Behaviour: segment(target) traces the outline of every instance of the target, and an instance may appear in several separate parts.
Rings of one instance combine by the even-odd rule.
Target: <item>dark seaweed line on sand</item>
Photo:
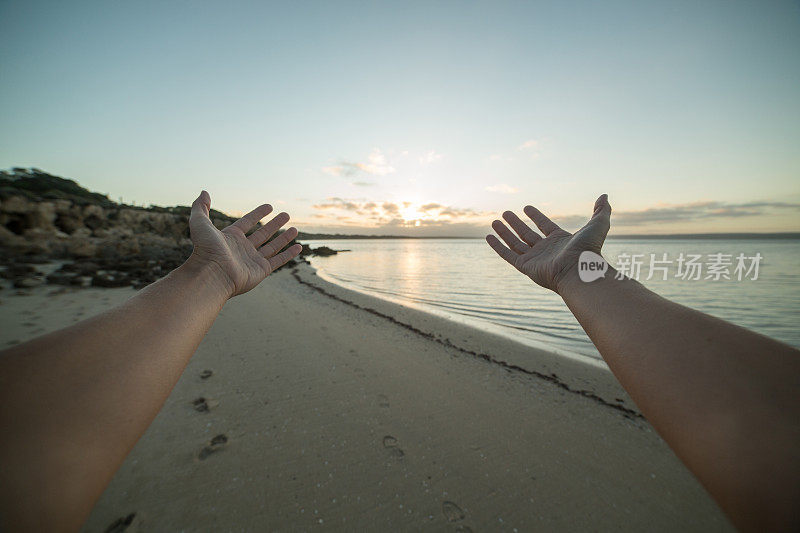
[[[601,405],[617,410],[629,417],[644,419],[643,415],[634,410],[608,401],[590,391],[574,389],[562,381],[554,374],[548,375],[499,360],[490,355],[466,349],[456,345],[448,339],[437,338],[434,334],[425,332],[409,324],[402,322],[391,316],[371,308],[362,306],[331,293],[322,288],[301,279],[296,268],[291,271],[293,277],[300,283],[330,298],[355,308],[365,311],[411,331],[422,337],[447,347],[500,366],[509,371],[519,372],[549,382],[570,393],[579,395],[592,400]]]

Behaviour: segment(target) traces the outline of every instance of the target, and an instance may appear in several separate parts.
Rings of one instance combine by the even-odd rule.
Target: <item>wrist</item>
[[[202,286],[210,291],[223,303],[232,297],[235,291],[233,284],[222,268],[216,262],[203,259],[192,253],[185,263],[175,271],[186,276],[193,281],[201,284]]]
[[[627,281],[631,281],[626,277],[619,279],[618,277],[619,273],[615,268],[609,265],[603,276],[591,281],[584,281],[581,279],[577,268],[573,268],[560,279],[556,291],[565,301],[569,299],[579,298],[584,295],[589,291],[597,289],[603,286]]]
[[[555,292],[563,298],[565,294],[571,292],[580,287],[581,281],[578,274],[577,268],[573,266],[562,271],[555,280],[555,284],[554,288]]]

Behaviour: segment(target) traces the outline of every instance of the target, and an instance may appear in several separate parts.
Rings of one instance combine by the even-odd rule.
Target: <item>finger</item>
[[[598,227],[602,230],[604,239],[610,228],[611,207],[608,201],[608,194],[603,194],[596,200],[592,217],[587,225],[590,225],[594,227]]]
[[[511,250],[505,246],[493,235],[487,235],[486,238],[487,243],[493,248],[498,255],[507,261],[511,265],[516,267],[516,261],[519,256]]]
[[[608,194],[602,194],[596,201],[594,206],[593,213],[592,217],[593,219],[599,216],[604,216],[610,218],[611,211],[611,207],[608,201]]]
[[[194,218],[201,217],[209,218],[211,199],[209,193],[203,189],[198,197],[193,203],[191,207],[190,220]]]
[[[253,232],[247,239],[256,247],[258,247],[268,240],[284,225],[289,221],[290,217],[288,213],[282,212],[260,228]]]
[[[525,214],[530,218],[531,218],[536,225],[542,232],[546,236],[547,236],[554,231],[561,229],[561,228],[536,208],[532,206],[526,206],[524,209]]]
[[[526,253],[531,248],[524,243],[509,229],[499,220],[492,221],[492,227],[503,240],[515,253],[520,254]]]
[[[542,239],[542,237],[521,220],[516,214],[510,211],[503,212],[503,217],[516,232],[524,242],[531,246],[532,246],[537,242]]]
[[[243,233],[247,233],[251,229],[262,219],[272,211],[272,207],[268,204],[263,204],[251,211],[229,226],[230,227],[240,229]]]
[[[270,268],[270,272],[274,271],[285,264],[290,260],[297,256],[302,250],[302,246],[299,244],[295,244],[286,250],[268,259],[268,261]]]
[[[280,235],[260,248],[259,251],[265,258],[269,258],[275,255],[298,236],[298,229],[291,227]]]

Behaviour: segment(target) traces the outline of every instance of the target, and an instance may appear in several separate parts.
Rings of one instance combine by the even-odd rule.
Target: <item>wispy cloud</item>
[[[620,211],[614,211],[612,215],[612,226],[643,226],[695,222],[716,219],[731,219],[760,216],[784,212],[800,212],[800,203],[793,203],[774,201],[758,201],[739,203],[731,203],[716,201],[704,201],[682,204],[660,205],[640,210]],[[582,227],[589,219],[589,215],[556,215],[551,218],[563,228],[570,230]]]
[[[336,176],[340,176],[347,175],[348,172],[350,172],[350,163],[344,163],[339,166],[330,166],[322,167],[321,169],[324,173]]]
[[[540,142],[535,139],[529,139],[518,146],[516,150],[523,152],[533,159],[538,158],[540,154]]]
[[[373,201],[332,197],[323,202],[313,205],[314,209],[323,212],[325,217],[332,219],[348,214],[360,215],[358,219],[353,219],[353,224],[377,226],[387,225],[400,226],[430,226],[435,225],[442,226],[455,223],[467,224],[480,222],[485,224],[485,220],[491,213],[470,208],[451,206],[435,202],[420,205],[416,205],[411,202]]]
[[[619,225],[639,225],[680,221],[682,222],[716,218],[734,218],[756,216],[767,214],[771,211],[800,211],[800,203],[793,203],[769,201],[759,201],[740,203],[730,203],[715,201],[705,201],[683,204],[658,206],[636,211],[618,211],[613,214],[613,223]]]
[[[399,213],[399,209],[400,209],[398,205],[390,202],[384,202],[382,205],[383,210],[387,213],[390,214],[395,215]]]
[[[551,219],[557,224],[564,229],[571,231],[579,228],[586,224],[590,217],[586,215],[562,215],[560,216],[552,216]]]
[[[495,185],[489,186],[485,188],[486,191],[504,194],[513,194],[518,192],[518,189],[507,184],[497,184]]]
[[[356,201],[345,200],[337,197],[331,197],[322,203],[313,205],[314,208],[320,210],[333,210],[335,209],[349,211],[357,211],[361,209],[363,204]]]
[[[440,216],[446,216],[454,219],[471,218],[486,218],[494,213],[487,211],[481,211],[470,208],[445,207],[437,214]]]
[[[504,152],[489,155],[487,159],[492,162],[498,163],[507,162],[511,162],[515,160],[515,158],[512,153],[520,152],[526,156],[534,159],[539,157],[541,144],[539,140],[533,139],[529,139],[516,146],[516,150],[502,151]]]
[[[393,173],[396,169],[390,165],[386,156],[380,149],[376,148],[369,154],[364,162],[357,162],[342,160],[337,165],[324,167],[320,170],[331,175],[351,177],[364,174],[381,176]]]
[[[419,163],[424,166],[429,165],[438,161],[442,159],[443,155],[438,153],[434,150],[431,150],[419,157]]]

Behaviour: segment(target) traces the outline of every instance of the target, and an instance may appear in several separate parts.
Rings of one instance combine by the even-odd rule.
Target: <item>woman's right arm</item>
[[[743,529],[796,530],[800,525],[800,389],[800,351],[779,342],[662,298],[629,278],[618,279],[611,267],[604,277],[588,283],[578,277],[578,255],[587,250],[599,254],[609,226],[611,209],[604,195],[597,202],[593,216],[584,228],[572,235],[559,228],[537,209],[529,207],[525,210],[545,236],[540,236],[509,211],[503,217],[518,232],[519,238],[498,220],[493,225],[509,248],[490,235],[487,240],[499,254],[538,283],[559,293],[607,362],[608,366],[653,426],[723,508],[737,526]]]
[[[631,279],[617,280],[611,270],[606,277],[587,284],[575,277],[562,285],[560,294],[600,352],[617,378],[651,423],[741,529],[797,530],[800,519],[800,352],[787,345],[662,298]]]

